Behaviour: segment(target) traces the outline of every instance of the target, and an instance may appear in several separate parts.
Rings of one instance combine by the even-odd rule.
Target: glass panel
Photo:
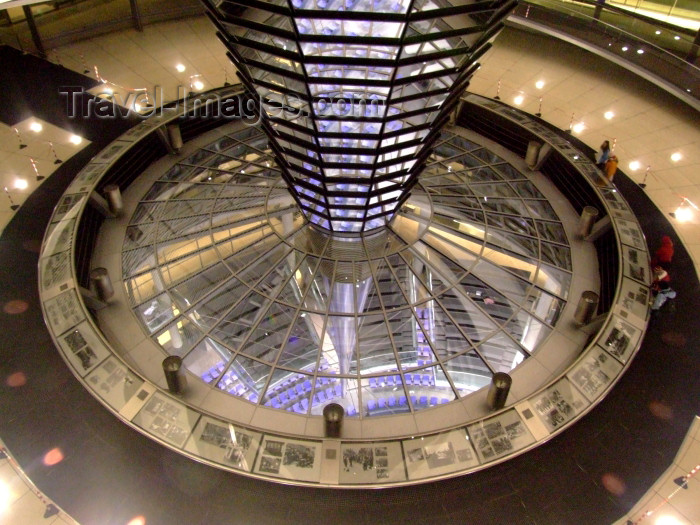
[[[308,310],[312,310],[325,311],[328,304],[330,292],[330,277],[332,274],[335,262],[327,259],[322,259],[315,271],[313,278],[308,281],[310,288],[304,299],[303,309]],[[309,274],[304,272],[305,276]],[[312,270],[309,266],[308,270]]]
[[[526,177],[509,164],[505,163],[503,164],[497,164],[492,167],[499,172],[504,179],[512,180],[522,179]]]
[[[529,311],[537,316],[551,326],[555,325],[561,312],[565,306],[565,302],[550,295],[536,288],[532,288],[528,297],[525,306]]]
[[[412,250],[407,250],[401,253],[404,262],[399,267],[397,259],[393,259],[397,273],[403,277],[400,282],[408,299],[411,304],[424,301],[432,295],[423,283],[431,282],[430,272],[423,259],[416,257]]]
[[[217,387],[235,395],[250,400],[259,398],[270,374],[271,367],[263,363],[239,355],[234,361],[223,378],[217,385]]]
[[[511,320],[505,327],[506,331],[527,350],[532,353],[539,345],[551,333],[551,329],[533,317],[529,315],[522,309],[513,320]]]
[[[525,359],[526,355],[518,345],[511,339],[503,333],[499,332],[483,343],[478,348],[479,353],[488,361],[490,367],[497,372],[504,372],[508,373]]]
[[[169,286],[173,283],[183,281],[207,267],[219,261],[218,254],[214,248],[210,248],[179,259],[175,262],[161,266],[161,274],[165,285]]]
[[[407,396],[402,385],[397,385],[397,375],[380,376],[362,379],[362,403],[364,416],[382,416],[409,412],[410,409]],[[401,376],[398,376],[400,382]],[[392,381],[391,385],[388,381]]]
[[[292,411],[297,413],[304,414],[308,413],[311,400],[313,376],[291,372],[288,370],[276,369],[273,374],[264,396],[261,401],[265,406]]]
[[[523,304],[528,291],[531,286],[529,282],[525,281],[506,271],[497,265],[482,259],[477,262],[472,272],[477,278],[487,283],[498,283],[498,290],[510,299],[517,304]],[[522,277],[532,279],[537,269],[535,265],[523,263],[519,268],[515,268]],[[496,259],[492,254],[491,258]]]
[[[307,256],[302,261],[277,297],[277,300],[293,305],[299,304],[313,281],[313,276],[318,264],[319,259],[315,257]]]
[[[212,330],[212,334],[229,347],[235,350],[243,342],[249,330],[257,321],[266,310],[271,301],[256,293],[252,292],[242,301]]]
[[[123,250],[128,250],[153,244],[157,238],[157,224],[151,223],[146,223],[144,224],[134,225],[127,227]]]
[[[402,369],[415,368],[417,365],[418,354],[416,345],[417,335],[420,331],[412,312],[410,309],[400,309],[402,310],[386,311],[387,323],[392,334],[398,355],[398,359]]]
[[[307,369],[314,368],[318,362],[320,342],[320,335],[323,328],[323,319],[320,315],[302,312],[296,319],[289,336],[283,346],[281,354],[277,362],[278,366],[300,369]]]
[[[373,262],[377,285],[380,291],[385,309],[391,309],[405,305],[405,299],[402,293],[399,285],[389,267],[388,263],[383,259],[378,259]]]
[[[232,253],[233,255],[225,259],[226,264],[230,267],[232,271],[236,272],[247,265],[258,257],[268,249],[271,243],[279,240],[276,236],[269,236],[263,239],[263,236],[268,235],[271,231],[267,228],[262,228],[253,232],[247,233],[235,239],[218,246],[221,251],[223,245],[231,245],[226,249],[226,253]]]
[[[155,266],[156,264],[155,254],[152,247],[146,247],[122,253],[122,270],[124,276],[130,276],[144,271]]]
[[[269,236],[265,243],[269,249],[262,258],[238,273],[238,277],[243,281],[251,285],[255,285],[258,289],[262,288],[266,288],[264,279],[261,283],[254,284],[270,272],[274,274],[267,282],[268,286],[274,282],[279,270],[279,265],[283,263],[283,258],[290,250],[289,245],[276,243],[275,236]],[[260,249],[264,248],[259,245]]]
[[[567,243],[566,235],[563,227],[560,223],[536,221],[538,233],[545,239],[563,244]]]
[[[202,297],[218,286],[221,282],[230,277],[231,273],[229,269],[222,263],[218,263],[192,278],[185,281],[171,289],[171,295],[178,303],[181,309],[186,309],[191,305],[195,303]]]
[[[357,373],[357,337],[358,333],[354,317],[350,316],[344,316],[334,315],[327,318],[326,332],[323,344],[323,356],[330,363],[336,364],[340,374]]]
[[[488,337],[493,332],[498,329],[498,324],[481,311],[475,304],[461,294],[455,293],[446,293],[439,298],[443,306],[447,309],[471,342],[478,342]],[[456,341],[452,341],[450,347],[440,351],[446,353],[445,355],[450,355],[464,351],[469,344],[469,341],[462,341],[463,337]],[[439,322],[444,325],[449,332],[453,334],[459,333],[457,329],[450,326],[451,322],[448,319],[442,308],[436,307],[436,312],[440,312]]]
[[[396,370],[396,361],[384,316],[383,314],[361,316],[357,318],[357,328],[359,336],[359,368],[360,374],[368,374]],[[352,368],[351,373],[356,371]]]
[[[461,283],[463,290],[466,294],[478,307],[489,315],[496,323],[501,324],[512,316],[514,311],[518,310],[518,305],[510,301],[499,292],[485,283],[474,275],[470,273]]]
[[[470,351],[454,358],[450,360],[443,365],[453,382],[459,393],[459,397],[463,397],[490,384],[492,373],[488,366],[479,356],[475,350]]]
[[[424,239],[430,246],[441,251],[460,264],[461,268],[450,262],[447,263],[452,270],[450,282],[456,282],[465,273],[463,268],[470,268],[477,259],[475,253],[481,252],[481,245],[467,240],[459,238],[453,234],[434,230],[440,237],[431,234],[427,234]],[[425,250],[425,253],[429,255],[429,262],[432,263],[441,260],[446,260],[432,250]],[[429,287],[434,293],[438,290],[432,283]],[[459,243],[456,245],[446,241],[448,239]],[[435,279],[431,277],[431,280],[434,284]]]
[[[571,274],[548,265],[541,264],[537,277],[536,283],[544,289],[553,293],[564,299],[568,297],[569,290],[571,282]]]
[[[202,336],[201,332],[194,323],[192,323],[185,317],[179,317],[175,322],[171,324],[164,330],[159,333],[156,337],[158,344],[170,355],[184,356]]]
[[[162,211],[161,220],[171,220],[185,218],[195,218],[199,221],[204,222],[207,220],[206,214],[211,210],[215,202],[215,199],[204,199],[200,200],[186,200],[170,201],[166,203]]]
[[[487,216],[488,224],[496,227],[500,229],[533,237],[537,237],[537,231],[532,220],[518,216],[508,216],[504,215],[488,214]]]
[[[125,280],[124,282],[126,290],[132,304],[139,304],[144,302],[164,289],[157,269]]]
[[[536,218],[554,220],[558,220],[556,213],[548,202],[543,200],[526,200],[525,203],[532,216]]]
[[[240,352],[252,357],[271,363],[275,362],[282,346],[286,340],[286,334],[290,325],[294,318],[296,312],[294,308],[273,303],[260,320],[257,326],[252,330],[250,335],[244,345],[240,348]]]
[[[464,350],[470,344],[459,331],[435,300],[416,306],[415,312],[423,331],[416,329],[417,367],[436,362],[435,352],[441,359]]]
[[[493,164],[504,162],[499,156],[485,148],[480,148],[471,152],[472,154],[485,161],[486,163]]]
[[[184,366],[192,373],[198,376],[207,383],[212,383],[217,380],[224,368],[224,366],[230,359],[232,355],[228,349],[207,337],[205,337],[185,358],[183,361]]]
[[[541,245],[541,257],[543,261],[567,270],[571,271],[571,253],[569,248],[542,242]]]
[[[219,320],[236,302],[238,297],[243,297],[250,289],[237,279],[232,278],[210,296],[194,307],[188,314],[191,320],[199,325],[202,329],[207,330],[213,327]]]
[[[339,377],[332,386],[336,395],[333,399],[333,402],[337,403],[344,407],[346,417],[358,417],[361,411],[360,406],[358,388],[359,381],[354,378]],[[312,408],[312,415],[322,415],[323,406],[318,405]],[[337,396],[340,389],[340,397]]]
[[[506,184],[478,184],[472,182],[469,187],[477,197],[485,197],[514,198],[518,198],[518,194]]]
[[[167,293],[161,293],[152,300],[139,306],[135,311],[137,316],[145,326],[150,333],[153,333],[175,317],[174,311],[176,308],[170,297]]]
[[[538,259],[540,255],[538,242],[534,239],[504,232],[490,228],[487,235],[488,244],[492,247],[499,248],[505,252],[510,252],[521,255],[526,258]]]
[[[160,215],[160,211],[164,205],[163,203],[145,202],[141,202],[137,207],[130,221],[130,224],[138,224],[156,221]]]

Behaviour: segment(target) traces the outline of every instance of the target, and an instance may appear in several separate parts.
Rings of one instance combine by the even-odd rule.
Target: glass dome
[[[142,326],[168,354],[182,356],[186,369],[214,387],[254,403],[307,415],[320,415],[327,402],[341,403],[348,416],[367,417],[419,411],[461,398],[487,385],[495,372],[508,372],[534,353],[551,331],[567,299],[571,278],[571,257],[565,232],[551,205],[528,178],[493,152],[459,135],[443,131],[413,192],[387,227],[366,235],[332,236],[306,220],[287,190],[262,131],[253,127],[221,137],[168,170],[145,194],[131,218],[122,252],[123,279],[134,311]]]

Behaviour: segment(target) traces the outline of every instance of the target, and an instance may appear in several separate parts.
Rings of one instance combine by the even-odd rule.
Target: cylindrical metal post
[[[325,428],[325,436],[331,438],[339,438],[341,433],[342,425],[345,412],[343,407],[339,404],[335,403],[330,403],[323,408],[323,413]]]
[[[183,142],[179,125],[175,124],[171,124],[167,126],[168,138],[171,146],[175,151],[179,151],[183,147]]]
[[[542,146],[542,143],[535,141],[529,141],[527,149],[525,159],[527,166],[532,170],[537,164],[539,153]]]
[[[186,377],[182,368],[182,358],[178,356],[168,356],[163,360],[162,365],[169,391],[173,394],[179,395],[182,394],[187,384]]]
[[[90,271],[90,280],[100,300],[105,301],[109,300],[114,294],[114,290],[107,269],[100,267]]]
[[[123,203],[121,194],[120,189],[117,185],[111,184],[104,187],[104,195],[111,213],[118,217],[122,214],[123,210]]]
[[[590,234],[599,214],[598,210],[594,207],[590,206],[586,206],[583,210],[580,217],[579,226],[579,235],[584,238]]]
[[[506,401],[512,382],[511,376],[506,373],[500,372],[496,372],[492,377],[492,381],[487,396],[487,405],[492,410],[497,410],[503,408],[505,405]]]
[[[592,291],[584,291],[582,294],[574,314],[574,320],[575,324],[582,326],[588,323],[593,317],[597,309],[599,300],[598,294]]]

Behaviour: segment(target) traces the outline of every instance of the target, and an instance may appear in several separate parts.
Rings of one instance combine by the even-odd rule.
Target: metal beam
[[[134,22],[134,27],[137,31],[142,32],[143,30],[143,25],[141,17],[140,8],[139,8],[137,0],[130,0],[130,4],[132,16],[133,24]]]
[[[23,9],[25,16],[32,38],[34,44],[41,58],[46,58],[47,54],[46,53],[35,23],[32,11],[30,6],[24,4]]]

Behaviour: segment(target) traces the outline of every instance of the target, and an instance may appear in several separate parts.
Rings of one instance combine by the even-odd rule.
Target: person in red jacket
[[[661,245],[657,250],[651,262],[652,269],[658,266],[668,271],[670,268],[674,253],[674,246],[670,236],[663,236],[661,240]]]

